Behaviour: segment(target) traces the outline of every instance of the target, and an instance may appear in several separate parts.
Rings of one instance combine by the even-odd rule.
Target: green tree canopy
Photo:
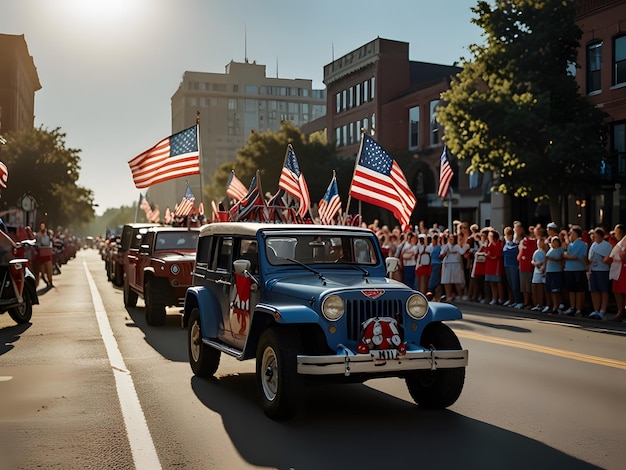
[[[39,128],[9,132],[4,135],[7,142],[0,150],[0,160],[7,166],[9,173],[7,188],[2,190],[0,205],[5,208],[16,207],[18,199],[29,192],[37,202],[37,218],[47,219],[50,227],[61,226],[65,227],[88,222],[94,218],[92,191],[77,185],[80,168],[80,150],[67,148],[65,144],[65,134],[58,128],[50,131]]]
[[[209,200],[222,200],[225,196],[226,185],[232,168],[243,184],[247,186],[258,169],[260,172],[263,192],[273,194],[277,191],[279,178],[283,165],[288,143],[292,144],[300,166],[308,185],[312,204],[317,203],[322,197],[332,177],[332,171],[336,170],[339,187],[342,199],[345,203],[355,161],[337,158],[333,145],[328,145],[319,134],[314,134],[309,138],[289,122],[284,122],[278,132],[268,131],[261,133],[252,133],[244,146],[238,152],[235,162],[221,165],[215,174],[212,183],[205,192]]]
[[[493,172],[494,190],[515,196],[531,197],[535,200],[549,199],[552,217],[558,221],[561,197],[570,194],[582,195],[598,189],[601,160],[606,157],[604,141],[605,137],[604,114],[581,96],[571,68],[576,61],[582,30],[574,23],[575,7],[573,0],[499,0],[492,2],[480,1],[472,10],[477,16],[472,21],[484,30],[485,44],[470,46],[471,60],[464,60],[462,70],[442,97],[442,104],[437,111],[437,119],[445,128],[445,143],[458,158],[470,160],[468,171]]]

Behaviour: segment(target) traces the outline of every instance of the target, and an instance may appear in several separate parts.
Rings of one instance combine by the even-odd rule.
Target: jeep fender
[[[462,318],[462,314],[460,310],[455,306],[447,303],[431,302],[430,305],[431,315],[432,313],[431,321],[436,321],[457,320]]]
[[[257,345],[261,334],[268,328],[277,323],[284,325],[312,324],[319,325],[319,316],[316,311],[306,306],[300,305],[279,305],[279,306],[260,303],[255,306],[252,318],[252,322],[244,348],[243,355],[240,359],[249,359],[255,357]]]
[[[203,335],[206,337],[217,338],[219,330],[219,325],[221,321],[221,307],[216,297],[207,289],[201,286],[193,286],[188,288],[185,295],[184,310],[184,314],[182,324],[183,328],[187,327],[190,314],[193,308],[198,308]]]

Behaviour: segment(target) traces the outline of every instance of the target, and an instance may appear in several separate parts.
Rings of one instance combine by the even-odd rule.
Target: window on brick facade
[[[626,35],[624,35],[614,39],[614,72],[613,83],[614,85],[626,83]]]
[[[417,148],[419,144],[419,114],[420,108],[417,106],[409,109],[409,148]]]
[[[602,41],[587,45],[587,54],[586,87],[587,95],[601,90],[601,65]]]

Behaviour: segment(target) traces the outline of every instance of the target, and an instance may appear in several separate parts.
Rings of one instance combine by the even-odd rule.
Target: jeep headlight
[[[427,313],[429,308],[427,299],[421,294],[413,294],[407,299],[406,306],[407,311],[410,316],[415,319],[419,320],[423,318]]]
[[[180,266],[176,264],[172,264],[170,268],[170,270],[173,275],[177,275],[180,271]]]
[[[343,315],[344,311],[344,303],[341,297],[334,294],[329,296],[323,301],[322,306],[322,312],[325,318],[331,321],[335,321],[339,319]]]

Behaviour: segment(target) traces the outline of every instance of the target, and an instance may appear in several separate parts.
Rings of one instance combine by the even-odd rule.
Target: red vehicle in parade
[[[34,305],[39,303],[35,277],[29,268],[31,262],[24,255],[25,247],[29,244],[35,244],[33,239],[15,243],[5,232],[0,232],[0,314],[8,312],[12,319],[19,324],[24,324],[30,322]]]

